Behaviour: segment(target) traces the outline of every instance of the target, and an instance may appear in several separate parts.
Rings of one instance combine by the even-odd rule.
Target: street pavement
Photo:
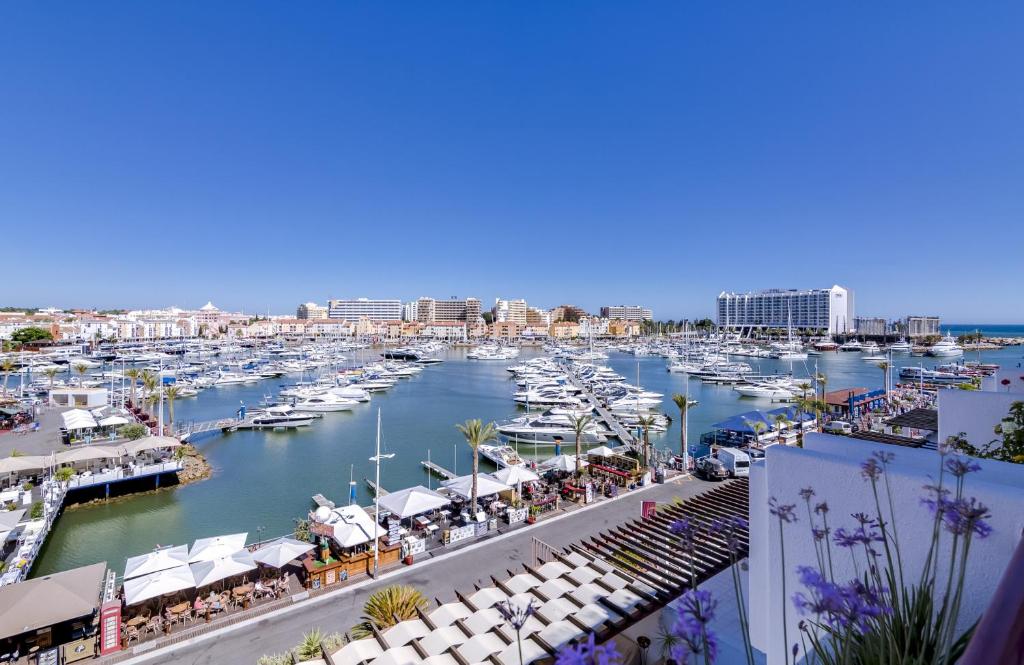
[[[465,546],[451,553],[441,552],[430,559],[422,559],[412,566],[399,568],[373,580],[277,610],[268,614],[167,647],[138,655],[127,663],[178,663],[199,665],[233,663],[254,665],[261,655],[285,652],[299,643],[304,632],[318,627],[326,634],[333,632],[345,633],[358,622],[366,598],[380,588],[395,584],[410,585],[420,590],[434,606],[434,597],[445,603],[456,600],[455,591],[471,592],[474,584],[491,585],[490,574],[501,579],[507,576],[506,569],[521,573],[523,563],[531,562],[534,537],[559,549],[640,515],[642,500],[667,502],[676,497],[687,498],[710,488],[710,484],[700,480],[676,478],[662,485],[654,485],[609,501],[542,520],[533,528],[520,529]]]

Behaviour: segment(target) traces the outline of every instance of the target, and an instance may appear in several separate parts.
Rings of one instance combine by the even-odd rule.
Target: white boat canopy
[[[254,561],[277,568],[281,568],[305,553],[313,550],[315,546],[311,543],[300,541],[292,538],[284,537],[265,544],[253,553]]]
[[[188,549],[186,545],[181,545],[156,550],[142,555],[132,557],[127,560],[123,579],[129,579],[184,565],[188,563]]]
[[[195,581],[189,566],[182,565],[124,581],[124,588],[125,604],[132,605],[166,594],[195,587]]]
[[[450,499],[434,491],[422,486],[415,486],[380,497],[379,502],[380,507],[399,517],[404,518],[422,514],[450,504]]]
[[[251,553],[245,549],[241,549],[227,556],[211,560],[204,560],[190,564],[190,568],[197,587],[205,586],[224,579],[256,569],[256,564]]]
[[[230,555],[244,548],[248,532],[239,533],[196,540],[190,550],[188,560],[190,564],[201,561],[210,561]]]
[[[495,494],[499,492],[511,489],[509,485],[500,481],[490,474],[478,474],[477,479],[478,490],[477,493],[479,497],[487,496]],[[443,485],[450,491],[464,498],[470,498],[472,489],[472,475],[466,475],[444,482]]]

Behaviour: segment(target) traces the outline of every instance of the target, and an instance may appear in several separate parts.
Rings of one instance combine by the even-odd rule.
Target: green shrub
[[[132,424],[124,425],[118,431],[119,435],[130,440],[136,440],[148,435],[150,430],[144,425],[137,423]]]
[[[36,502],[31,505],[30,512],[30,518],[34,520],[41,519],[44,515],[44,505],[40,502]]]

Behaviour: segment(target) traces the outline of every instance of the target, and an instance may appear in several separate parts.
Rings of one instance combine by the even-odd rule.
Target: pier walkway
[[[328,499],[322,494],[318,492],[318,494],[313,495],[312,499],[313,503],[320,507],[326,507],[332,509],[336,507],[336,504]]]
[[[366,483],[372,491],[382,497],[387,495],[388,491],[382,487],[378,488],[378,486],[373,481],[366,477],[365,481]]]
[[[632,447],[636,444],[635,438],[609,410],[601,404],[597,396],[587,389],[571,369],[566,367],[566,374],[574,386],[580,391],[597,414],[596,420],[603,422],[625,446]]]
[[[434,462],[427,460],[421,461],[420,463],[430,472],[446,480],[450,480],[456,477],[455,473],[441,466]]]

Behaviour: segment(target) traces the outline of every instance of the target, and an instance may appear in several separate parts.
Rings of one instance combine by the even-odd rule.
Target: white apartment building
[[[607,335],[609,331],[609,319],[602,317],[582,317],[579,322],[579,333],[580,337],[599,337]]]
[[[495,302],[493,313],[495,322],[510,322],[525,326],[527,323],[527,313],[528,307],[525,299],[509,300],[505,300],[498,298]]]
[[[631,306],[623,305],[617,306],[607,306],[601,307],[600,312],[601,317],[607,319],[613,319],[633,321],[653,320],[653,315],[652,310],[638,305]]]
[[[411,301],[403,304],[402,316],[402,320],[407,322],[418,321],[418,301]]]
[[[736,329],[786,328],[790,321],[794,330],[824,330],[831,334],[844,334],[854,331],[854,292],[837,285],[824,289],[797,290],[773,289],[748,293],[720,292],[717,301],[717,321],[719,326]]]
[[[401,320],[403,312],[402,301],[395,299],[377,300],[364,298],[356,299],[333,299],[328,301],[328,317],[334,319],[358,320],[365,318],[373,321],[390,320]]]
[[[301,319],[321,319],[328,318],[328,308],[313,302],[308,302],[299,305],[296,312],[296,318]]]
[[[455,321],[435,321],[425,324],[419,331],[420,336],[451,341],[465,341],[467,338],[467,326],[465,322]]]

